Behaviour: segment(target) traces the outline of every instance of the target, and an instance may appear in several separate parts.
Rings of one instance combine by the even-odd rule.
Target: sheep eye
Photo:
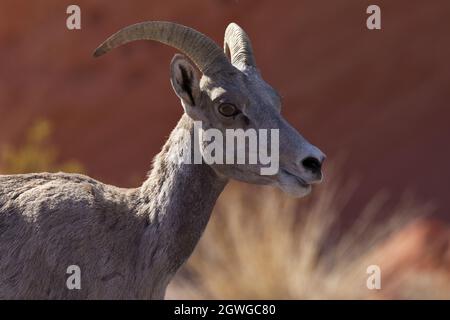
[[[219,109],[218,109],[221,114],[226,117],[231,117],[236,115],[240,112],[234,105],[226,103],[224,103],[219,106]]]

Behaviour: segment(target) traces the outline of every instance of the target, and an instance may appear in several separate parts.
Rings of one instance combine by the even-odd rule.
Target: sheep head
[[[321,166],[325,156],[319,149],[311,144],[296,131],[281,115],[281,100],[276,90],[264,81],[256,64],[250,40],[244,30],[232,22],[225,31],[224,51],[208,37],[191,28],[170,22],[150,21],[132,25],[122,29],[109,38],[95,50],[93,55],[97,57],[120,45],[137,40],[151,40],[158,41],[176,48],[186,56],[176,54],[172,60],[170,70],[172,87],[179,98],[186,114],[194,121],[201,121],[203,130],[213,129],[227,137],[227,130],[233,129],[247,132],[252,128],[257,132],[276,130],[279,141],[275,151],[271,146],[271,152],[277,151],[279,155],[277,169],[269,174],[261,174],[264,164],[259,159],[255,162],[222,162],[208,163],[217,173],[223,176],[251,183],[277,186],[286,192],[295,196],[305,196],[311,189],[311,184],[320,182],[322,178]],[[236,149],[230,150],[224,141],[216,141],[225,155],[238,152]],[[204,140],[200,144],[200,151],[204,154],[208,144]],[[245,146],[248,155],[252,153],[248,142]]]

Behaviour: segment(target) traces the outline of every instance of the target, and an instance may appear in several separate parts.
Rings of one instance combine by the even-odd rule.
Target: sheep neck
[[[139,206],[139,214],[145,216],[148,220],[148,225],[144,231],[142,252],[145,257],[142,268],[152,268],[152,274],[159,273],[155,270],[160,269],[161,274],[174,274],[192,253],[206,226],[216,201],[226,184],[228,179],[220,176],[207,164],[190,164],[174,162],[171,157],[180,153],[181,148],[189,148],[193,153],[193,139],[199,137],[194,137],[193,122],[188,116],[184,115],[159,154],[155,158],[153,167],[146,182],[140,187]]]

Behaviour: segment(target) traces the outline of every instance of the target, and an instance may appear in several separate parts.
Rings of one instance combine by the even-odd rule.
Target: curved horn
[[[176,48],[189,57],[196,65],[202,73],[212,73],[231,66],[227,58],[219,46],[209,38],[203,34],[191,28],[176,23],[161,21],[148,21],[127,26],[111,36],[100,45],[94,52],[94,57],[98,57],[117,47],[129,42],[137,40],[154,40]]]
[[[249,66],[256,66],[255,57],[254,59],[253,51],[250,40],[248,36],[242,28],[235,23],[230,23],[227,28],[225,32],[224,43],[224,47],[225,53],[231,57],[231,61],[233,65],[239,63],[243,63]]]

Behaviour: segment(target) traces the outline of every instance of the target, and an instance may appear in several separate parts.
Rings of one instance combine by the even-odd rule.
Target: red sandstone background
[[[43,1],[1,0],[0,5],[0,144],[20,142],[26,130],[36,118],[48,118],[56,129],[53,139],[60,152],[61,159],[77,159],[85,166],[89,175],[106,182],[123,186],[134,186],[145,177],[153,157],[157,153],[183,111],[169,84],[169,63],[176,50],[157,43],[136,43],[117,50],[100,59],[92,59],[92,50],[109,35],[126,25],[145,20],[170,20],[196,28],[221,44],[226,26],[231,20],[239,23],[252,38],[257,61],[265,79],[277,89],[284,98],[283,114],[300,132],[324,151],[330,162],[343,158],[342,176],[357,177],[360,184],[353,207],[358,207],[380,190],[388,190],[394,199],[409,189],[419,199],[436,203],[438,216],[448,219],[450,212],[450,172],[449,167],[450,103],[450,2],[446,0],[420,1],[307,0],[270,1],[230,0],[188,1],[72,1],[50,0]],[[382,31],[368,31],[365,25],[366,9],[369,4],[378,4],[382,9]],[[78,4],[82,11],[82,31],[70,31],[65,28],[66,9],[69,4]]]

